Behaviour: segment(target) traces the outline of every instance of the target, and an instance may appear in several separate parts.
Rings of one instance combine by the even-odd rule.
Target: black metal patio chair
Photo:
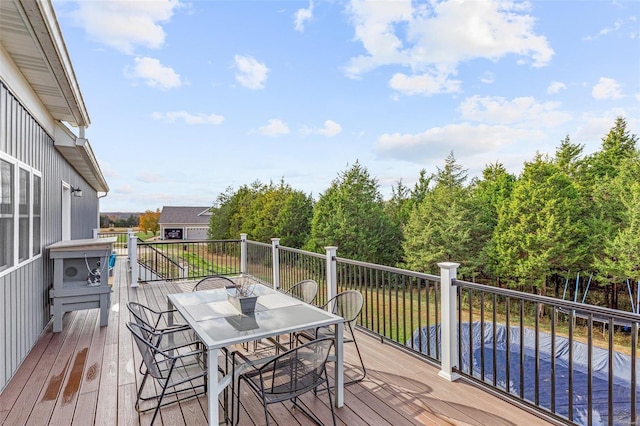
[[[343,331],[343,343],[354,343],[358,355],[362,370],[362,376],[345,382],[346,385],[362,381],[366,376],[366,370],[361,353],[358,346],[354,332],[357,321],[361,313],[364,302],[364,298],[360,292],[355,290],[347,290],[336,295],[320,308],[331,307],[331,312],[342,317],[346,326]],[[307,340],[312,340],[327,337],[334,337],[334,327],[321,327],[314,330],[308,330],[296,333],[296,340],[300,341]]]
[[[127,327],[131,332],[141,354],[146,371],[138,389],[135,408],[139,412],[147,412],[153,410],[153,416],[150,423],[153,424],[161,407],[206,393],[207,385],[207,376],[206,351],[196,346],[188,344],[180,347],[175,347],[170,351],[160,349],[162,340],[168,337],[163,333],[156,333],[142,325],[128,321]],[[156,394],[153,385],[147,387],[154,394],[150,396],[143,395],[149,379],[155,382],[161,391]],[[143,408],[141,405],[152,400],[156,402],[149,407]],[[168,402],[165,397],[169,398]]]
[[[305,302],[305,303],[314,304],[318,291],[318,285],[316,281],[311,279],[307,279],[299,282],[295,284],[287,290],[283,292],[292,296]]]
[[[268,405],[290,400],[296,408],[317,424],[323,426],[322,420],[298,403],[298,397],[310,391],[317,391],[320,386],[324,385],[327,390],[329,389],[328,378],[326,370],[326,363],[333,344],[333,339],[325,338],[307,342],[279,355],[265,359],[251,360],[237,351],[234,362],[234,371],[236,367],[236,360],[240,360],[240,366],[245,368],[245,372],[238,375],[237,382],[235,412],[234,416],[235,424],[239,424],[240,410],[241,382],[246,382],[250,389],[261,399],[264,409],[266,426],[269,422]],[[331,396],[331,392],[327,392],[334,426],[337,424]],[[232,402],[232,413],[234,406]]]
[[[127,308],[137,323],[142,323],[152,330],[161,332],[173,330],[186,330],[190,329],[189,325],[187,324],[177,310],[168,310],[158,311],[140,303],[131,301],[127,303]],[[170,320],[170,315],[174,317]]]
[[[157,311],[149,307],[137,302],[131,301],[127,303],[127,307],[135,323],[154,333],[164,335],[167,337],[158,342],[159,348],[163,350],[171,350],[177,347],[193,344],[201,344],[199,340],[189,325],[183,322],[180,314],[175,310]],[[144,361],[142,361],[139,367],[140,372],[143,373]],[[174,320],[169,319],[169,315],[174,315]],[[177,319],[180,322],[168,325]]]
[[[236,287],[236,283],[229,278],[221,275],[211,275],[204,278],[197,282],[191,291],[199,291],[204,290],[225,288],[232,287]]]

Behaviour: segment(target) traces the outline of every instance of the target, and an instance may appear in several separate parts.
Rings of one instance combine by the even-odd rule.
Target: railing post
[[[240,233],[241,245],[241,258],[240,263],[241,275],[243,276],[247,274],[247,235],[246,233],[242,233],[241,235]]]
[[[457,366],[458,358],[457,324],[456,317],[456,290],[451,281],[457,278],[457,269],[460,264],[451,262],[437,263],[440,268],[441,292],[441,369],[438,375],[450,381],[454,381],[459,378],[458,374],[453,372],[453,367]]]
[[[128,236],[128,247],[129,259],[131,271],[131,287],[138,287],[139,269],[137,257],[137,238],[135,234],[131,231],[129,231]]]
[[[337,295],[337,270],[336,265],[337,261],[336,256],[337,248],[339,247],[333,246],[325,247],[326,253],[326,268],[327,290],[327,302]],[[334,306],[329,306],[327,310],[332,310]]]
[[[98,236],[99,232],[99,229],[97,228],[93,228],[93,239],[97,239],[99,235]]]
[[[272,238],[272,247],[273,281],[273,286],[276,290],[280,288],[279,262],[279,238]]]

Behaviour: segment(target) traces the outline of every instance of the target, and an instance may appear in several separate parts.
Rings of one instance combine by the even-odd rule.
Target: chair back
[[[292,398],[315,388],[320,384],[326,381],[325,366],[333,344],[333,338],[324,338],[308,342],[284,353],[259,368],[262,389],[265,393],[282,397]]]
[[[318,285],[316,281],[311,279],[307,279],[299,282],[295,284],[285,292],[285,293],[290,295],[303,301],[306,303],[313,304],[316,298],[318,290]]]
[[[364,300],[362,295],[359,291],[353,290],[348,290],[340,293],[334,297],[333,313],[344,318],[346,323],[349,325],[350,331],[353,331],[363,306]]]
[[[157,327],[157,323],[158,318],[150,318],[154,315],[150,311],[146,306],[136,302],[131,301],[127,303],[127,307],[131,315],[134,319],[137,324],[148,328],[153,330]]]
[[[229,287],[236,287],[235,282],[228,278],[220,275],[211,275],[202,279],[193,287],[192,291],[199,291],[204,290],[217,289]]]
[[[127,322],[127,327],[131,332],[133,336],[142,357],[144,365],[151,376],[157,379],[166,380],[167,378],[164,372],[167,372],[166,368],[159,368],[158,362],[167,358],[166,354],[159,350],[157,346],[162,336],[153,332],[143,325],[131,322]]]

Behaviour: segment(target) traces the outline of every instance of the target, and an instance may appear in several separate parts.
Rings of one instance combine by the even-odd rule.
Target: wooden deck
[[[137,388],[141,378],[137,371],[140,355],[125,324],[130,318],[125,304],[132,299],[149,305],[166,306],[166,293],[190,290],[190,284],[146,284],[135,289],[128,287],[124,259],[119,258],[113,279],[112,309],[107,327],[99,327],[98,309],[66,313],[63,322],[63,332],[54,334],[49,325],[10,383],[0,395],[0,425],[148,425],[152,414],[139,414],[134,410]],[[437,376],[438,370],[421,360],[363,333],[358,333],[358,339],[368,371],[365,381],[345,387],[345,406],[336,410],[339,425],[543,425],[547,422],[462,381],[451,383]],[[206,425],[207,401],[202,397],[163,408],[156,424],[173,425]],[[287,425],[307,425],[312,423],[287,402],[269,407],[270,424]],[[265,421],[261,405],[252,394],[242,395],[241,425],[264,425]],[[303,399],[304,404],[327,424],[331,423],[326,394],[321,392],[317,397],[311,395]],[[345,345],[346,368],[359,363],[353,345]]]

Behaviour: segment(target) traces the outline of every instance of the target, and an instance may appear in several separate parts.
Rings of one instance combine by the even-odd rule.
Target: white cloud
[[[172,123],[179,119],[184,121],[184,123],[188,125],[205,124],[212,124],[216,125],[221,124],[224,120],[223,116],[215,114],[207,114],[199,113],[194,115],[185,111],[175,111],[166,113],[154,112],[152,115],[152,119],[161,120]]]
[[[585,153],[593,152],[600,148],[602,140],[609,132],[615,124],[616,117],[620,116],[627,117],[627,129],[633,134],[637,134],[640,129],[640,119],[636,118],[637,114],[635,115],[629,111],[623,108],[614,108],[609,110],[583,114],[580,118],[581,125],[577,130],[572,138],[576,142],[586,144]]]
[[[269,119],[267,125],[259,128],[259,133],[269,136],[275,136],[283,134],[287,134],[291,132],[288,127],[282,120],[278,119]]]
[[[162,65],[158,59],[146,57],[138,57],[133,61],[135,62],[133,72],[131,73],[131,77],[143,79],[148,86],[165,90],[181,87],[182,85],[181,77],[170,67]]]
[[[269,70],[264,63],[257,61],[254,57],[237,55],[235,56],[236,80],[243,86],[250,89],[263,89]]]
[[[623,97],[620,91],[621,87],[614,79],[603,77],[601,77],[596,85],[592,89],[592,96],[596,99],[602,100],[603,99],[619,99]]]
[[[515,98],[510,101],[501,97],[487,97],[473,96],[462,101],[459,107],[463,119],[479,122],[500,124],[505,125],[526,125],[532,123],[537,123],[532,126],[535,127],[540,123],[544,123],[544,127],[554,127],[564,123],[570,120],[571,116],[567,113],[558,109],[560,105],[558,102],[549,102],[541,103],[530,97],[523,97]]]
[[[332,137],[342,132],[342,127],[337,123],[331,120],[326,120],[324,123],[324,128],[317,130],[316,133],[322,135],[329,136],[327,137]]]
[[[437,75],[431,75],[427,74],[408,76],[401,73],[395,73],[389,82],[389,86],[393,89],[408,95],[415,95],[419,94],[427,96],[440,93],[455,93],[460,92],[461,81],[457,80],[450,80],[447,75],[443,74]]]
[[[551,82],[547,89],[547,94],[556,94],[560,92],[561,90],[565,90],[567,86],[563,83],[555,81],[554,81],[552,82]]]
[[[160,24],[168,22],[176,9],[182,6],[178,0],[155,0],[153,1],[80,1],[76,3],[78,8],[71,13],[76,24],[84,29],[93,40],[107,45],[128,54],[133,54],[137,46],[156,49],[162,46],[165,40],[165,32]]]
[[[486,72],[480,77],[480,81],[485,84],[490,84],[494,83],[495,79],[495,77],[493,73],[491,72]]]
[[[520,97],[509,100],[501,97],[490,97],[472,96],[462,101],[459,106],[461,123],[429,128],[422,132],[410,134],[392,133],[380,135],[375,146],[376,153],[385,159],[390,158],[421,164],[439,162],[453,149],[458,162],[472,164],[486,164],[498,161],[516,170],[524,160],[533,156],[536,150],[547,152],[554,149],[547,142],[549,138],[545,131],[569,122],[572,118],[567,112],[560,110],[559,102],[540,102],[531,97]]]
[[[364,0],[352,0],[347,10],[355,29],[355,38],[363,44],[366,54],[351,59],[345,68],[346,75],[355,79],[366,72],[381,66],[393,64],[409,67],[415,75],[428,74],[433,81],[446,82],[454,75],[460,63],[478,58],[497,60],[507,55],[518,55],[521,61],[539,67],[547,65],[554,53],[545,37],[536,34],[534,30],[535,19],[526,13],[529,3],[514,3],[497,0],[464,2],[455,0],[437,2],[413,7],[411,0],[404,0],[392,2],[368,2]],[[416,94],[425,92],[418,90],[407,92]]]
[[[540,131],[533,129],[522,129],[506,126],[473,125],[468,123],[457,124],[431,128],[421,133],[413,134],[384,134],[379,137],[375,147],[378,154],[386,158],[391,158],[418,163],[430,163],[441,160],[451,151],[462,153],[468,157],[480,154],[485,155],[495,153],[511,145],[529,143],[540,139],[542,135]]]
[[[297,10],[295,14],[294,26],[295,30],[300,31],[300,32],[304,31],[304,25],[306,21],[311,21],[313,14],[313,1],[310,1],[307,9],[302,8]]]
[[[602,28],[595,36],[587,36],[583,39],[586,40],[591,41],[611,33],[620,31],[625,25],[625,23],[622,19],[618,19],[611,26]],[[632,23],[635,19],[631,16],[630,20]]]

